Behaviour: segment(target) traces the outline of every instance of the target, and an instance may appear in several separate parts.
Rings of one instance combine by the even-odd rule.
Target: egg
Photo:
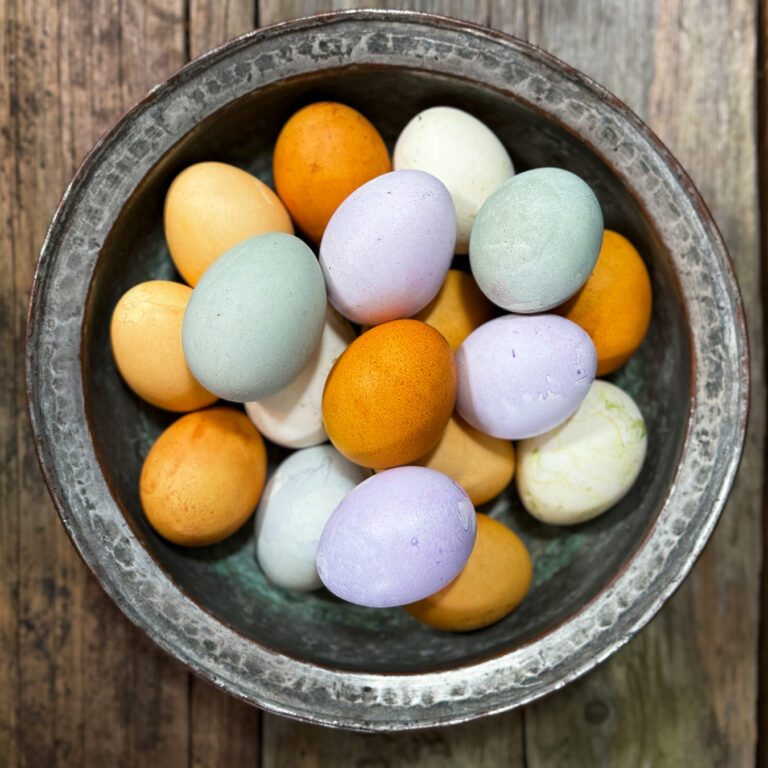
[[[319,243],[329,219],[341,202],[365,182],[391,170],[389,155],[383,140],[372,124],[359,112],[343,104],[325,101],[311,104],[299,110],[286,122],[277,139],[273,157],[273,173],[277,191],[297,225],[314,243]]]
[[[451,347],[439,332],[422,322],[406,319],[376,326],[356,339],[339,358],[329,374],[323,395],[322,406],[324,425],[331,441],[342,454],[356,463],[373,468],[386,468],[408,463],[422,456],[433,447],[440,437],[452,413],[456,394],[456,369]]]
[[[450,192],[456,210],[457,230],[455,253],[467,253],[471,229],[480,207],[491,193],[514,174],[513,164],[503,144],[487,126],[471,114],[453,107],[437,106],[426,109],[414,116],[401,132],[396,142],[393,155],[394,170],[416,169],[428,172],[439,178]]]
[[[333,365],[346,348],[357,336],[349,322],[328,305],[323,329],[320,341],[304,369],[287,387],[271,396],[259,401],[248,402],[245,406],[247,415],[263,435],[273,442],[289,448],[302,448],[322,443],[328,439],[322,420],[322,396],[326,380]]]
[[[388,173],[371,180],[349,195],[331,217],[320,245],[319,258],[332,304],[348,319],[361,324],[377,324],[396,319],[409,317],[424,308],[438,293],[451,263],[455,239],[455,212],[449,192],[437,178],[421,171],[405,170]]]
[[[434,327],[445,337],[455,352],[468,334],[494,316],[494,307],[479,289],[471,274],[457,269],[450,269],[437,295],[427,306],[413,317]]]
[[[475,506],[485,503],[503,491],[509,484],[513,476],[515,464],[513,443],[479,432],[454,413],[436,445],[429,453],[412,463],[442,472],[459,484],[467,493]]]
[[[478,512],[476,540],[471,554],[465,566],[454,580],[437,592],[417,602],[404,606],[408,613],[421,622],[438,629],[459,632],[474,630],[491,625],[507,615],[521,603],[530,588],[533,572],[531,558],[524,544],[517,535],[501,523]]]
[[[454,579],[464,566],[471,553],[476,533],[476,514],[466,493],[454,482],[441,473],[422,467],[397,467],[369,478],[348,493],[330,517],[321,535],[317,553],[317,569],[323,583],[334,594],[350,602],[371,607],[391,607],[413,602],[437,591]]]
[[[182,325],[182,341],[185,358],[194,376],[210,391],[228,400],[243,402],[263,399],[282,390],[301,373],[314,353],[322,332],[327,302],[322,273],[310,248],[298,238],[284,233],[267,233],[243,241],[218,258],[197,284],[189,300]]]
[[[490,321],[470,334],[456,353],[458,380],[456,408],[460,416],[480,431],[499,438],[517,440],[538,435],[555,427],[573,413],[585,397],[594,378],[596,369],[596,355],[594,346],[587,333],[575,324],[557,315],[540,315],[534,316],[506,315]]]
[[[193,286],[216,258],[244,239],[266,232],[277,231],[293,234],[294,230],[289,214],[275,192],[253,175],[234,166],[218,162],[201,162],[186,168],[173,181],[166,195],[164,207],[164,230],[171,257],[182,278]]]
[[[139,397],[160,408],[180,412],[193,410],[210,405],[217,400],[217,396],[203,388],[193,376],[185,360],[182,347],[182,320],[192,289],[180,283],[157,280],[141,283],[131,288],[120,298],[113,312],[110,327],[110,341],[114,359],[119,372],[128,385]]]
[[[598,353],[597,376],[602,376],[621,367],[639,347],[650,324],[652,304],[651,282],[642,257],[630,242],[617,232],[605,230],[599,257],[592,273],[582,288],[567,302],[554,310],[581,326],[590,336]]]
[[[594,518],[612,507],[630,490],[641,470],[647,450],[647,435],[644,419],[633,399],[618,387],[606,381],[595,380],[578,410],[560,426],[544,434],[518,443],[518,464],[517,487],[523,505],[537,520],[556,525],[571,525]]]
[[[370,471],[350,462],[329,445],[320,445],[297,451],[286,458],[279,466],[266,485],[258,508],[256,520],[256,548],[259,565],[269,580],[280,587],[298,591],[310,591],[322,586],[316,567],[316,558],[319,539],[327,520],[348,492],[370,475]]]
[[[229,407],[213,407],[186,414],[169,426],[157,439],[145,458],[140,476],[139,489],[141,504],[148,522],[163,537],[176,544],[193,547],[209,545],[224,539],[241,527],[254,511],[263,488],[266,471],[266,453],[263,440],[244,413]]]
[[[507,181],[488,197],[479,211],[472,230],[469,247],[471,270],[480,288],[491,301],[510,312],[521,313],[541,312],[556,306],[572,296],[587,280],[598,258],[603,234],[603,220],[599,202],[588,184],[577,175],[559,168],[539,168],[518,174]]]

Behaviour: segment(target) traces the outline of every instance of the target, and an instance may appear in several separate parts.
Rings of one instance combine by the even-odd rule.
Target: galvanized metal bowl
[[[650,619],[687,573],[715,525],[734,476],[744,435],[749,385],[745,328],[737,285],[721,237],[688,177],[654,135],[619,101],[579,73],[531,45],[477,26],[420,14],[366,11],[333,14],[275,26],[246,35],[193,62],[148,95],[94,148],[65,194],[43,247],[30,307],[27,369],[31,416],[43,470],[65,527],[86,562],[121,609],[163,648],[219,687],[256,705],[304,720],[360,730],[392,730],[458,722],[514,707],[559,688],[615,651]],[[607,225],[627,235],[643,254],[651,272],[655,301],[650,331],[642,348],[614,378],[636,398],[648,422],[650,450],[642,474],[628,497],[603,517],[569,530],[542,526],[524,514],[512,489],[482,510],[504,519],[522,535],[536,560],[533,589],[518,610],[494,626],[461,636],[422,627],[400,609],[374,610],[345,605],[325,593],[296,596],[270,586],[254,564],[251,525],[217,546],[196,551],[175,547],[156,536],[142,516],[137,487],[141,463],[151,443],[172,417],[139,401],[122,383],[112,362],[108,338],[109,316],[121,293],[140,280],[174,277],[162,231],[162,199],[172,177],[190,162],[213,159],[240,164],[270,182],[272,146],[281,125],[299,106],[317,99],[341,100],[366,114],[390,143],[413,114],[430,105],[448,104],[469,110],[490,126],[509,148],[518,169],[546,165],[563,166],[585,177],[600,198]]]

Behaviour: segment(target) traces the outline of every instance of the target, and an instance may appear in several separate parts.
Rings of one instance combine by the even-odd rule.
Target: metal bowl
[[[748,364],[744,320],[736,281],[722,241],[692,182],[662,144],[623,104],[583,75],[529,44],[477,26],[427,15],[388,11],[354,11],[286,23],[250,33],[189,64],[130,111],[90,154],[62,199],[42,249],[29,312],[27,373],[31,416],[43,470],[65,527],[87,564],[126,615],[168,652],[221,688],[265,709],[313,722],[362,730],[395,730],[453,723],[512,708],[555,690],[607,657],[647,623],[688,572],[716,523],[735,473],[744,436],[748,391]],[[655,301],[649,335],[639,351],[613,379],[635,397],[648,421],[649,455],[631,494],[607,515],[572,529],[545,527],[524,514],[512,489],[482,509],[518,530],[535,557],[535,582],[525,602],[502,622],[468,634],[442,633],[419,624],[400,609],[375,610],[346,605],[325,593],[293,595],[267,584],[253,558],[252,523],[220,545],[200,550],[178,548],[155,536],[140,511],[138,478],[143,456],[172,417],[141,402],[123,385],[112,362],[108,336],[110,312],[123,291],[144,279],[175,278],[162,231],[162,198],[173,176],[191,162],[213,159],[239,164],[271,182],[271,152],[279,127],[299,106],[317,99],[341,100],[367,115],[390,143],[415,112],[442,103],[466,109],[488,124],[506,144],[518,169],[546,165],[564,166],[587,179],[601,201],[607,226],[626,234],[644,256],[651,274]]]

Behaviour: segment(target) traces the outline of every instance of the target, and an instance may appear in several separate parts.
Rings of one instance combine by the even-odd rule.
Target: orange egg
[[[319,243],[329,219],[343,200],[362,184],[391,170],[390,158],[383,140],[373,125],[357,111],[342,104],[331,102],[317,102],[302,108],[289,119],[278,136],[273,155],[273,173],[277,191],[297,225],[315,242]]]
[[[412,318],[425,322],[440,331],[455,351],[472,331],[494,317],[494,306],[480,290],[471,274],[460,270],[450,269],[444,282],[436,297],[422,310]]]
[[[263,489],[266,472],[266,450],[261,436],[243,412],[229,407],[215,407],[194,412],[181,417],[160,435],[145,458],[140,478],[140,499],[145,514],[152,527],[164,538],[183,546],[205,546],[221,540],[235,532],[253,513]]]
[[[405,606],[406,611],[421,622],[438,629],[460,632],[473,630],[493,624],[508,614],[521,603],[530,588],[533,572],[530,556],[524,544],[517,535],[501,523],[478,512],[476,540],[471,554],[464,568],[452,582],[431,596]]]
[[[414,319],[394,320],[377,326],[356,339],[337,360],[328,377],[323,395],[322,407],[324,424],[332,443],[347,458],[366,467],[385,468],[406,464],[420,457],[435,445],[451,416],[456,395],[457,375],[452,350],[442,335],[430,326]]]
[[[219,398],[201,386],[189,370],[183,353],[181,333],[184,312],[192,290],[189,286],[174,281],[146,281],[133,287],[122,296],[113,311],[110,328],[110,340],[116,366],[128,386],[139,396],[155,406],[172,411],[190,411],[210,405]]]
[[[294,234],[293,225],[283,203],[269,187],[253,175],[234,166],[218,162],[201,162],[186,168],[173,181],[167,193],[164,208],[164,228],[169,251],[176,267],[185,281],[194,286],[207,268],[219,256],[241,241],[256,235],[275,231]]]
[[[600,254],[592,273],[585,284],[575,296],[553,311],[564,316],[584,329],[593,341],[598,356],[597,377],[615,371],[626,362],[641,344],[650,323],[652,304],[651,282],[646,267],[639,253],[625,237],[613,231],[605,230]]]
[[[447,475],[464,489],[475,506],[484,503],[497,495],[507,487],[513,477],[515,465],[514,445],[509,441],[493,437],[479,431],[454,414],[451,418],[438,442],[431,451],[412,463],[433,469]]]

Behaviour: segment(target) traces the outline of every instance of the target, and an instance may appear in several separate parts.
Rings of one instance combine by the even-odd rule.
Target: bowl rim
[[[658,138],[627,106],[587,76],[534,45],[497,30],[450,18],[420,12],[375,9],[337,11],[283,22],[246,33],[188,63],[136,103],[91,149],[66,189],[47,232],[34,277],[27,322],[26,374],[28,407],[39,463],[59,516],[80,555],[125,615],[163,648],[197,674],[230,693],[262,708],[310,722],[365,731],[410,729],[458,723],[519,706],[559,688],[594,667],[627,642],[654,615],[687,575],[719,519],[738,466],[745,437],[749,399],[749,356],[743,307],[731,260],[709,211],[685,171]],[[541,682],[542,655],[523,654],[539,643],[538,637],[512,651],[449,670],[405,674],[348,672],[303,662],[239,636],[257,650],[259,659],[240,659],[239,666],[219,657],[228,650],[216,648],[216,663],[204,664],[194,657],[192,638],[181,625],[188,620],[198,633],[224,624],[200,606],[193,617],[183,614],[190,599],[164,572],[151,574],[164,599],[132,603],[131,584],[106,571],[95,550],[94,529],[86,530],[85,514],[96,512],[87,496],[85,480],[73,491],[62,462],[52,449],[56,426],[43,395],[56,391],[55,375],[45,368],[50,355],[44,354],[58,329],[49,309],[45,289],[51,284],[61,252],[59,239],[68,227],[70,214],[120,132],[176,89],[251,46],[288,36],[365,23],[418,26],[491,42],[539,67],[555,71],[578,89],[610,107],[654,153],[666,183],[683,194],[718,265],[723,304],[733,324],[723,330],[723,357],[739,378],[727,392],[728,454],[720,466],[716,484],[688,482],[685,490],[695,498],[688,502],[688,517],[671,521],[661,519],[670,506],[668,497],[644,540],[607,587],[544,637],[560,633],[570,644],[564,653],[551,659],[560,670],[555,678]],[[698,341],[685,304],[692,354],[691,402],[681,459],[699,437],[694,420],[719,398],[708,398],[698,372],[702,364],[710,374],[722,360],[709,359]],[[641,585],[655,584],[653,597],[631,616],[616,610],[629,587],[621,583],[640,558],[653,577]],[[661,585],[656,584],[660,566],[653,561],[682,541],[685,553]],[[95,535],[102,545],[128,534],[114,519]],[[596,625],[577,628],[576,636],[564,637],[575,621],[583,622],[588,613]],[[557,123],[557,118],[543,107],[501,88]],[[494,85],[457,73],[433,69],[429,71],[470,80],[487,89]],[[605,149],[577,134],[604,161]],[[685,481],[678,464],[673,490]],[[75,392],[73,407],[80,413],[82,392]],[[243,685],[243,671],[256,683],[255,689]],[[702,513],[695,502],[705,496],[709,506]],[[328,71],[354,62],[321,66],[317,71]],[[294,696],[282,696],[289,683],[295,688]],[[129,540],[121,544],[138,556]],[[79,309],[70,320],[83,320]],[[83,386],[70,376],[69,385]],[[659,541],[660,534],[675,541]],[[613,167],[625,184],[628,179]],[[225,633],[240,633],[228,626]],[[524,668],[510,669],[521,661]]]

